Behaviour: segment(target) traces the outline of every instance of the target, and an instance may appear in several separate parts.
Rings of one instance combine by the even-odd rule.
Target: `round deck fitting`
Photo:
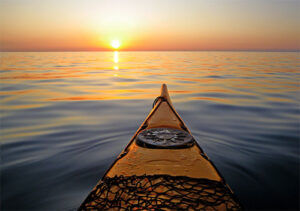
[[[148,148],[157,148],[174,149],[187,148],[193,146],[194,142],[195,142],[193,138],[188,132],[181,130],[170,128],[152,128],[150,129],[144,130],[138,134],[136,141],[136,143],[140,146]]]

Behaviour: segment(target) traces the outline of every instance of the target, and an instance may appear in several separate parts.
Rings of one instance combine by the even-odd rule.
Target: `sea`
[[[112,52],[0,52],[0,117],[1,187],[1,210],[76,210],[125,146],[151,110],[153,101],[159,95],[161,84],[167,84],[174,106],[199,144],[221,173],[246,210],[299,210],[300,144],[300,52],[237,52],[215,51],[184,51]]]

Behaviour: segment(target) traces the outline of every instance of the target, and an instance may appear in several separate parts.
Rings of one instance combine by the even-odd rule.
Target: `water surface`
[[[299,76],[300,70],[299,53],[223,52],[92,52],[29,53],[1,53],[0,71],[1,153],[1,192],[2,210],[68,210],[77,208],[127,143],[150,111],[153,100],[159,93],[161,83],[167,83],[174,106],[192,132],[198,142],[218,168],[230,186],[247,209],[285,209],[298,209],[299,187]]]

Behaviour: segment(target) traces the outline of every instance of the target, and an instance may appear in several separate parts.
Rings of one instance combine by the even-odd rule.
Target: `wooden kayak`
[[[171,101],[168,93],[167,86],[163,84],[161,90],[161,95],[157,97],[153,104],[153,109],[125,148],[106,172],[103,177],[80,206],[79,210],[242,210],[241,205],[221,175],[213,164],[194,139],[189,130],[174,108]]]

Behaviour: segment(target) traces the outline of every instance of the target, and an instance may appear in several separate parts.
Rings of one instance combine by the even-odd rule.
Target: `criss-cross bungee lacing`
[[[182,176],[156,175],[145,175],[141,176],[137,176],[105,178],[100,182],[90,194],[81,206],[79,210],[156,210],[237,210],[241,210],[241,207],[234,196],[226,185],[221,182],[205,179],[199,179]]]

